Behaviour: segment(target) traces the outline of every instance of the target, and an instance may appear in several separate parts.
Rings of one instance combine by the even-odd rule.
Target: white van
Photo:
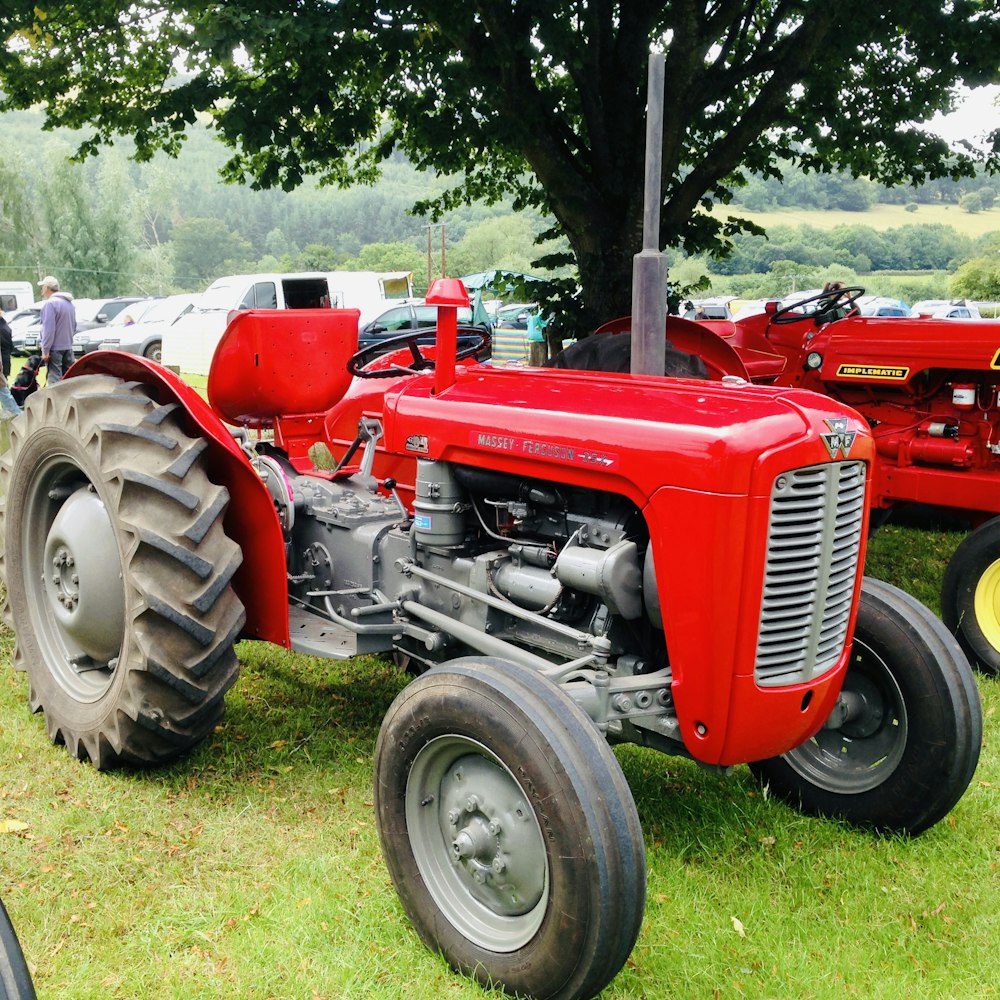
[[[4,282],[0,281],[0,309],[8,318],[18,310],[30,307],[34,302],[36,297],[35,290],[31,283],[27,281],[14,281]]]
[[[164,332],[162,347],[162,364],[179,372],[204,375],[208,373],[214,351],[234,312],[250,309],[358,308],[361,312],[361,322],[365,323],[383,310],[388,300],[412,297],[412,272],[340,272],[234,275],[219,278],[210,285],[190,311]]]

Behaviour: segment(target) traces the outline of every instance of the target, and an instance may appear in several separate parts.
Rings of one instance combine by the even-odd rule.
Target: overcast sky
[[[947,116],[937,115],[930,122],[932,130],[952,143],[964,139],[981,146],[984,135],[1000,127],[1000,106],[996,103],[1000,95],[1000,86],[990,86],[968,91],[966,97],[957,111]]]

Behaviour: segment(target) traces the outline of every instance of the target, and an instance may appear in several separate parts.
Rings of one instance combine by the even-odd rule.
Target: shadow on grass
[[[339,774],[353,782],[361,770],[366,783],[370,781],[372,755],[382,718],[408,678],[390,661],[372,656],[341,661],[296,655],[269,643],[242,643],[236,648],[241,662],[241,676],[226,698],[226,714],[213,735],[189,754],[162,769],[134,772],[134,778],[187,788],[192,778],[205,779],[216,789],[226,782],[244,784],[277,777],[287,783],[324,774]]]
[[[751,851],[772,846],[776,834],[786,839],[803,838],[812,841],[833,841],[857,839],[859,844],[880,837],[854,828],[840,820],[813,818],[770,796],[753,777],[747,766],[739,766],[726,773],[706,769],[687,759],[662,755],[650,749],[629,746],[616,748],[616,753],[633,794],[648,848],[681,863],[740,861]]]

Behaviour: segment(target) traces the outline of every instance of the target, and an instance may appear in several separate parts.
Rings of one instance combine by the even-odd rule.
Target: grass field
[[[372,753],[380,719],[406,678],[384,659],[340,663],[291,654],[258,642],[241,644],[242,678],[228,698],[228,715],[212,740],[180,763],[155,772],[99,774],[48,743],[42,718],[28,714],[24,674],[0,670],[0,892],[18,929],[42,998],[179,998],[406,998],[410,1000],[496,996],[457,976],[420,944],[398,905],[379,852],[372,816]],[[616,751],[635,794],[645,834],[650,873],[645,923],[630,961],[604,994],[610,1000],[649,998],[979,998],[999,995],[993,957],[1000,934],[1000,754],[997,747],[998,682],[981,679],[986,734],[983,758],[972,786],[947,820],[917,839],[882,838],[800,815],[763,795],[744,767],[725,777],[633,747]],[[934,603],[943,566],[959,535],[887,527],[874,540],[868,568]],[[0,659],[9,664],[13,636],[2,630]]]
[[[736,206],[717,209],[722,214],[748,218],[767,229],[777,225],[807,225],[826,230],[842,225],[869,226],[877,230],[885,230],[908,225],[922,225],[943,224],[971,237],[978,237],[990,232],[1000,231],[1000,206],[976,213],[963,212],[957,205],[919,205],[917,212],[907,212],[903,205],[876,204],[867,211],[857,212],[830,210],[811,211],[799,209],[776,210],[769,212],[745,212]]]

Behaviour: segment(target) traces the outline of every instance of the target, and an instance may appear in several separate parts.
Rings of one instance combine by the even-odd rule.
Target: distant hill
[[[955,204],[920,204],[915,211],[907,211],[903,205],[877,203],[864,211],[824,210],[800,208],[785,208],[762,212],[749,211],[735,204],[717,209],[720,215],[732,215],[749,219],[766,229],[778,225],[807,225],[822,229],[832,229],[840,225],[867,226],[882,231],[909,225],[923,225],[942,224],[953,228],[962,235],[975,238],[1000,230],[1000,205],[974,213],[967,212]]]

